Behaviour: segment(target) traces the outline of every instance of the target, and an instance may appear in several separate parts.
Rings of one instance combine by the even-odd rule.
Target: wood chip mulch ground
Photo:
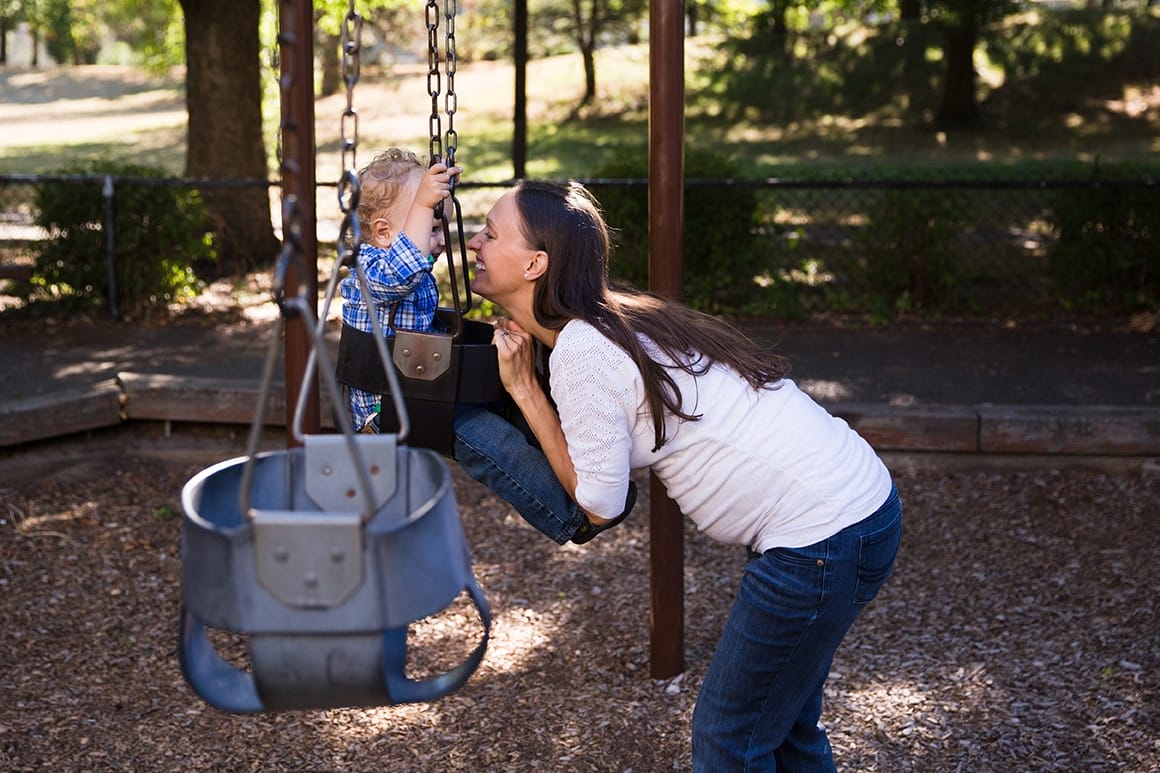
[[[499,500],[455,471],[456,490],[478,577],[496,616],[485,662],[463,689],[434,704],[237,716],[211,709],[185,685],[175,653],[180,571],[180,489],[191,474],[243,450],[243,438],[122,429],[5,453],[0,467],[0,769],[16,771],[689,771],[689,723],[698,688],[743,566],[744,552],[686,532],[685,672],[674,679],[650,679],[647,492],[627,524],[583,547],[558,548],[530,529]],[[897,470],[906,516],[902,551],[894,576],[848,637],[829,678],[824,718],[842,771],[1160,771],[1160,626],[1157,622],[1157,589],[1160,585],[1160,467],[1144,465],[1125,471],[1037,467]],[[411,645],[433,659],[454,662],[474,644],[480,624],[458,604],[413,629]]]

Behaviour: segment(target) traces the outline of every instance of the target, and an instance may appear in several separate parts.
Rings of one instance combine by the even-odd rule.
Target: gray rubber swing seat
[[[479,666],[487,645],[491,613],[475,579],[446,464],[434,451],[397,444],[395,435],[311,436],[302,447],[241,457],[217,463],[191,478],[183,488],[182,599],[179,658],[187,682],[209,705],[234,713],[385,705],[438,699],[461,686]],[[446,673],[418,681],[406,675],[408,625],[445,609],[466,591],[475,604],[483,626],[481,641],[464,661]],[[250,671],[222,659],[210,640],[208,627],[248,635]],[[353,472],[349,444],[353,439],[372,483],[374,508],[368,516],[359,477]],[[247,463],[249,467],[248,510],[244,510]]]

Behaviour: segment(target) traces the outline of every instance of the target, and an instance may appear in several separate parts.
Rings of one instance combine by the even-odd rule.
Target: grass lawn
[[[1093,16],[1014,17],[975,53],[983,125],[971,130],[947,130],[934,124],[941,72],[939,40],[929,30],[904,38],[894,30],[857,29],[797,39],[793,56],[775,56],[753,43],[710,37],[689,38],[686,45],[686,146],[713,148],[743,160],[748,177],[854,173],[883,167],[934,166],[973,170],[1023,169],[1096,160],[1154,165],[1160,145],[1160,12]],[[185,117],[181,71],[159,78],[128,68],[96,66],[43,70],[0,68],[0,172],[41,173],[57,169],[67,160],[102,156],[158,166],[180,175],[184,165]],[[529,175],[535,177],[589,176],[617,150],[647,152],[648,46],[623,46],[600,51],[597,58],[597,101],[580,109],[584,75],[578,54],[560,55],[532,61],[528,69]],[[474,181],[509,179],[514,78],[510,64],[461,61],[456,74],[458,151]],[[389,144],[427,150],[430,103],[423,66],[386,71],[367,66],[355,93],[360,133],[360,159]],[[337,178],[339,119],[346,102],[342,94],[316,101],[319,180]],[[267,104],[272,149],[278,110]]]

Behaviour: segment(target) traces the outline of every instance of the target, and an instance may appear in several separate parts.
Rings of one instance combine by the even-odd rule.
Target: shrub
[[[1057,238],[1048,255],[1048,269],[1062,305],[1067,309],[1085,312],[1130,312],[1155,309],[1160,302],[1160,241],[1156,232],[1160,227],[1160,190],[1155,186],[1123,186],[1115,184],[1116,170],[1105,170],[1098,175],[1112,184],[1058,191],[1054,198],[1051,220]]]
[[[757,264],[757,190],[744,187],[694,186],[687,186],[684,202],[684,299],[690,306],[711,312],[736,309],[744,305],[758,289],[753,277],[760,272]],[[616,247],[610,269],[615,278],[641,288],[648,287],[648,191],[646,186],[614,186],[595,191],[610,225],[614,230]],[[738,177],[738,166],[724,155],[692,149],[685,154],[685,180],[718,180]],[[596,178],[646,178],[648,171],[647,153],[622,150],[596,172]]]
[[[199,283],[192,265],[215,257],[208,217],[197,191],[114,179],[113,224],[115,301],[120,315],[139,315],[195,293]],[[60,295],[85,303],[105,303],[110,293],[103,179],[91,181],[64,181],[41,185],[37,193],[37,223],[50,234],[36,260],[33,280]],[[107,161],[73,164],[58,173],[64,175],[107,175],[147,179],[164,177],[164,170]]]
[[[854,284],[865,291],[872,311],[890,316],[898,312],[911,312],[938,306],[961,280],[961,271],[966,262],[959,259],[956,242],[965,225],[962,209],[954,204],[945,193],[938,190],[900,188],[887,190],[868,208],[868,224],[860,232],[856,240],[860,248],[860,256],[851,271]]]

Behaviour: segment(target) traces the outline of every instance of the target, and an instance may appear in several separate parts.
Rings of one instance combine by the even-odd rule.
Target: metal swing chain
[[[346,88],[346,106],[341,117],[341,158],[342,170],[338,188],[339,204],[343,217],[336,247],[337,253],[335,268],[327,291],[324,309],[328,309],[337,287],[338,269],[344,265],[348,266],[356,278],[363,298],[371,298],[368,280],[358,258],[363,240],[358,214],[361,192],[361,185],[357,166],[358,130],[358,115],[354,105],[354,91],[360,77],[362,16],[357,12],[355,0],[350,0],[342,31],[343,78]],[[372,312],[369,316],[376,346],[388,380],[398,423],[397,440],[402,444],[410,433],[410,423],[386,342],[386,333],[377,314]],[[344,412],[339,412],[345,433],[350,420]]]
[[[302,242],[303,220],[300,202],[296,193],[287,194],[283,185],[282,192],[282,218],[283,232],[282,247],[274,275],[273,298],[281,312],[285,314],[285,281],[291,265],[303,269],[304,246]],[[292,73],[280,72],[279,77],[280,105],[280,121],[277,150],[280,178],[283,182],[300,174],[301,166],[297,158],[287,158],[285,135],[295,135],[299,128],[293,112],[291,94],[294,85]],[[294,61],[294,50],[297,44],[297,34],[288,31],[280,23],[276,59],[279,70],[283,61]],[[280,13],[284,19],[290,14],[292,3],[287,0],[282,0]],[[297,143],[290,142],[291,147],[297,147]]]
[[[427,88],[431,101],[431,112],[429,120],[429,160],[433,164],[443,159],[442,130],[439,103],[439,97],[441,93],[441,73],[439,67],[439,8],[437,0],[428,0],[426,7],[426,24],[428,35],[428,57]]]
[[[445,0],[444,7],[444,13],[446,22],[445,43],[445,69],[447,81],[447,89],[445,97],[445,112],[447,119],[447,127],[445,139],[446,162],[448,166],[454,166],[457,147],[457,133],[454,127],[454,119],[457,108],[457,95],[455,89],[455,78],[457,67],[457,57],[455,31],[456,0]],[[452,177],[451,184],[451,195],[454,195],[456,179]]]
[[[447,130],[445,136],[442,130],[439,99],[441,92],[439,23],[440,15],[438,0],[428,0],[426,7],[426,22],[428,34],[428,57],[427,88],[431,101],[431,112],[429,120],[429,152],[431,165],[442,160],[448,167],[454,166],[458,140],[454,119],[457,108],[457,95],[454,82],[457,69],[457,56],[455,30],[456,0],[445,0],[443,14],[446,23],[444,52],[447,89],[444,99],[444,109],[447,119]],[[458,339],[462,329],[461,315],[472,308],[472,304],[465,238],[463,231],[461,206],[456,194],[457,177],[450,180],[449,196],[456,220],[456,240],[452,240],[451,225],[442,202],[434,207],[434,215],[442,224],[444,233],[451,293],[456,311],[454,337]],[[464,287],[464,301],[461,302],[453,248],[457,244]]]
[[[264,364],[258,401],[251,424],[239,495],[239,512],[251,516],[250,499],[253,483],[253,469],[263,430],[268,396],[271,390],[279,352],[279,343],[285,319],[292,314],[300,313],[303,307],[290,305],[286,291],[286,281],[293,266],[299,277],[306,277],[304,254],[302,209],[297,193],[286,194],[285,183],[286,179],[296,179],[301,170],[300,159],[287,156],[287,144],[292,149],[298,146],[297,142],[285,142],[284,135],[295,135],[298,129],[291,96],[295,83],[291,72],[279,71],[280,120],[277,151],[282,189],[282,246],[274,271],[271,294],[280,312],[279,334],[272,338]],[[283,62],[293,62],[302,30],[290,30],[281,20],[293,17],[291,0],[282,0],[279,7],[280,20],[275,61],[280,71]],[[304,279],[298,289],[299,301],[306,291]]]
[[[357,168],[358,126],[358,114],[354,107],[354,91],[359,79],[361,67],[360,47],[362,20],[355,7],[355,0],[350,0],[349,9],[343,20],[342,35],[342,64],[343,78],[346,88],[346,106],[341,115],[340,126],[340,146],[341,174],[338,189],[339,206],[343,214],[343,220],[337,246],[338,252],[338,265],[350,265],[352,257],[357,256],[362,240],[361,228],[357,215],[361,191]]]

